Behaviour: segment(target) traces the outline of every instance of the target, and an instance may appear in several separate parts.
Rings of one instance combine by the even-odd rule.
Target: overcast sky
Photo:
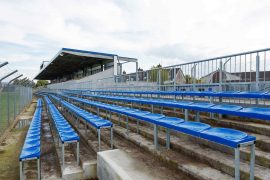
[[[123,56],[139,58],[139,67],[147,69],[154,65],[160,63],[164,66],[234,53],[270,47],[270,0],[264,0],[177,0],[173,1],[167,0],[117,0],[113,1],[85,0],[41,0],[37,1],[29,0],[0,0],[0,61],[10,61],[9,69],[17,69],[25,75],[32,78],[38,73],[40,63],[44,60],[51,60],[56,53],[63,47],[113,53]]]

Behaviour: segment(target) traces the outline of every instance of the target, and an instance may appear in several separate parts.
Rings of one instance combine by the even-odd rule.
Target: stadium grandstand
[[[222,56],[165,67],[158,67],[143,71],[138,68],[138,60],[134,58],[123,57],[113,54],[63,48],[55,56],[51,61],[45,61],[41,64],[39,73],[34,78],[38,80],[50,80],[50,85],[34,91],[34,103],[30,104],[33,114],[27,124],[19,123],[13,126],[20,128],[29,127],[21,147],[19,159],[20,175],[21,179],[94,179],[135,179],[201,179],[205,180],[228,179],[266,179],[270,179],[270,92],[269,75],[270,49],[263,49]],[[125,74],[122,66],[127,63],[133,63],[136,71]]]
[[[105,79],[113,76],[122,74],[122,65],[126,63],[130,63],[131,62],[136,64],[136,72],[138,68],[138,64],[137,59],[133,58],[123,57],[113,54],[104,53],[89,51],[66,48],[62,48],[55,56],[50,62],[47,61],[43,61],[40,67],[40,73],[34,78],[41,80],[50,80],[52,84],[57,83],[65,82],[71,80],[75,80],[80,79],[80,81],[95,81],[98,77]]]

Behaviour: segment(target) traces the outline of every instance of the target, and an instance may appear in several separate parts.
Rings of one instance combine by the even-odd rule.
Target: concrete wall
[[[157,179],[149,172],[149,170],[142,162],[138,160],[133,158],[129,155],[123,151],[116,149],[112,150],[105,151],[99,152],[98,151],[97,162],[97,173],[98,179],[103,180],[140,180],[144,179],[151,180]]]
[[[85,77],[77,81],[80,82],[95,81],[97,81],[99,79],[106,79],[112,77],[113,77],[114,72],[113,69],[114,68],[109,68],[111,69],[108,69],[104,71],[100,72],[96,74]]]

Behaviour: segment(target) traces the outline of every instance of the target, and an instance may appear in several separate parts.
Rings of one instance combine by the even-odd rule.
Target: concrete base
[[[87,161],[82,163],[82,167],[84,172],[84,179],[96,179],[97,177],[97,162],[95,161]]]
[[[99,179],[106,180],[129,180],[146,179],[150,180],[152,179],[156,179],[151,174],[150,175],[148,170],[141,162],[136,160],[131,157],[126,153],[123,151],[116,149],[115,150],[111,150],[100,152],[98,152],[97,161],[97,174]]]
[[[83,176],[83,172],[82,168],[78,167],[70,166],[66,166],[68,167],[65,167],[62,174],[62,178],[65,180],[79,180],[84,179]]]

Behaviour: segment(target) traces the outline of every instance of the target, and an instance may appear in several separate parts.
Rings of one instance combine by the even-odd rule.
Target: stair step
[[[154,148],[154,146],[153,142],[146,138],[145,138],[140,135],[130,132],[128,136],[126,135],[126,131],[123,127],[115,126],[114,131],[115,132],[125,138],[144,149],[145,150],[159,157],[160,159],[169,164],[173,164],[178,169],[190,176],[197,179],[222,179],[226,180],[227,179],[233,179],[233,177],[209,166],[209,165],[199,162],[183,154],[176,152],[166,150],[156,151]]]
[[[221,152],[216,150],[210,149],[211,148],[201,146],[195,142],[187,140],[183,140],[179,138],[175,137],[171,139],[171,144],[180,151],[185,154],[193,158],[195,158],[201,162],[203,162],[207,163],[213,167],[218,168],[222,171],[233,176],[234,174],[234,158],[230,155]],[[258,165],[255,165],[255,177],[257,177],[260,179],[265,179],[268,177],[270,177],[270,173],[269,169]],[[248,179],[249,177],[249,162],[241,162],[241,175]],[[143,135],[147,135],[148,139],[151,135],[151,141],[153,138],[153,134],[151,129],[140,127],[140,130],[143,131]],[[159,141],[163,141],[163,144],[165,144],[165,137],[166,137],[165,133],[159,132]],[[130,128],[134,132],[136,132],[136,126],[131,124],[129,124]]]
[[[179,178],[184,180],[187,179],[191,179],[186,177],[183,173],[175,172],[176,171],[171,172],[172,170],[165,165],[165,164],[155,160],[155,161],[144,152],[145,151],[141,152],[138,147],[134,148],[129,145],[127,145],[128,141],[125,139],[118,140],[120,136],[114,135],[114,147],[125,151],[134,158],[138,158],[138,157],[143,160],[144,165],[151,173],[155,175],[155,179],[159,178],[164,179],[179,179]],[[83,141],[88,141],[88,143],[90,147],[90,149],[92,149],[96,152],[98,152],[98,143],[94,128],[92,127],[86,132],[84,128],[84,125],[81,124],[77,130],[80,135],[80,136]],[[106,129],[102,129],[101,138],[101,151],[105,151],[110,149],[110,131]],[[150,165],[149,163],[145,163],[145,161],[149,161],[150,159]],[[165,173],[166,172],[168,172],[169,170],[169,174]],[[133,143],[132,146],[136,146]]]

